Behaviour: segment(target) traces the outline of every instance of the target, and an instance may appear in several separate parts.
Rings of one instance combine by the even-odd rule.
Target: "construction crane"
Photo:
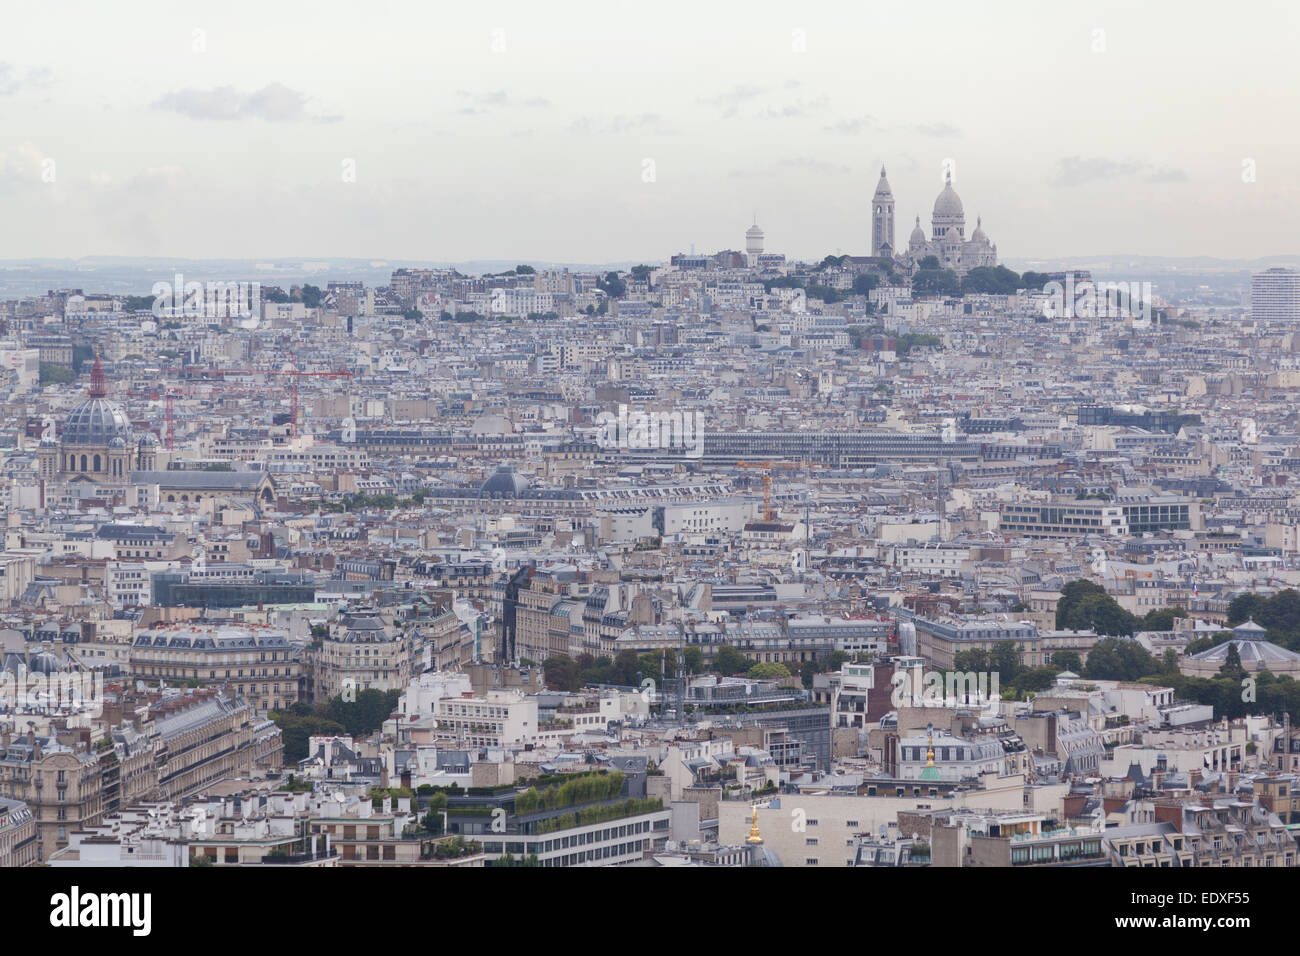
[[[763,507],[764,521],[769,522],[775,520],[775,514],[771,502],[771,470],[803,471],[807,472],[814,468],[824,468],[824,465],[810,463],[806,461],[792,462],[769,460],[758,462],[737,461],[736,467],[740,469],[762,469],[764,473],[762,478],[763,486]]]
[[[174,399],[178,393],[171,390],[163,392],[152,391],[148,392],[141,392],[133,391],[125,393],[128,397],[141,398],[155,401],[161,398],[165,400],[165,413],[164,446],[169,451],[174,451]]]
[[[228,375],[268,376],[275,375],[290,376],[290,433],[292,437],[299,437],[299,379],[305,377],[342,378],[351,377],[353,373],[346,371],[335,371],[313,372],[296,370],[294,354],[291,350],[289,354],[290,360],[288,366],[281,369],[268,368],[264,369],[227,369],[213,368],[208,370],[221,379]]]

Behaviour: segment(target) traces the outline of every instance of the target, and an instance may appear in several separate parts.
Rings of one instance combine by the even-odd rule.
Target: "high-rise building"
[[[1254,321],[1275,322],[1300,322],[1300,272],[1282,267],[1276,267],[1252,275],[1251,290],[1251,316]]]

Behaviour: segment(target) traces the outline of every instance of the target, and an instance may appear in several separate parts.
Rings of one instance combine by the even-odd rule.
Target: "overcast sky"
[[[1300,252],[1300,161],[1295,54],[1300,4],[1284,2],[1019,3],[613,2],[343,2],[282,0],[208,3],[6,0],[0,17],[0,258],[100,255],[258,258],[335,256],[440,260],[660,261],[676,251],[740,248],[755,212],[770,250],[803,257],[868,252],[870,199],[883,160],[896,198],[900,244],[918,214],[926,227],[949,158],[971,231],[978,214],[1002,257],[1026,258],[1115,253],[1236,258]]]

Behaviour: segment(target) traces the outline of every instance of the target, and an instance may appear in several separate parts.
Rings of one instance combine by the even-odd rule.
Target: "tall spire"
[[[89,392],[90,398],[105,398],[107,394],[106,380],[99,356],[98,348],[96,348],[95,359],[91,375],[91,382]]]

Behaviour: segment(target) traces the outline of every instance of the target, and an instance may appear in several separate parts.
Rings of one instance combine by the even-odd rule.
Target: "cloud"
[[[780,160],[776,165],[786,169],[800,169],[823,173],[845,174],[851,172],[850,167],[842,164],[832,163],[810,157],[796,157]]]
[[[1184,170],[1172,167],[1160,167],[1153,172],[1147,177],[1149,182],[1156,183],[1180,183],[1188,181],[1188,175]]]
[[[1058,160],[1056,174],[1052,180],[1053,185],[1071,187],[1091,182],[1142,177],[1149,183],[1177,183],[1187,181],[1187,173],[1181,169],[1170,167],[1155,167],[1151,162],[1119,161],[1098,157],[1084,158],[1077,155]]]
[[[921,124],[917,124],[912,127],[914,131],[926,136],[941,137],[961,136],[961,130],[957,127],[951,124],[944,122],[936,122],[938,123]]]
[[[868,115],[855,118],[841,120],[823,127],[826,131],[844,135],[856,135],[876,126],[876,120]]]
[[[39,182],[46,157],[40,148],[28,140],[11,149],[0,152],[0,183]]]
[[[29,68],[23,71],[9,62],[0,62],[0,96],[13,95],[25,89],[44,89],[53,84],[53,75],[51,71],[45,68]]]
[[[742,105],[760,96],[766,91],[762,87],[741,84],[736,86],[729,90],[712,97],[700,98],[699,103],[721,109],[723,118],[730,118],[737,115]]]
[[[309,97],[277,82],[248,93],[239,92],[234,86],[223,86],[205,90],[189,88],[166,93],[153,104],[155,108],[171,111],[192,119],[227,121],[255,118],[271,122],[330,122],[338,120],[339,116],[312,114],[308,109]]]
[[[458,111],[464,115],[480,115],[488,113],[498,108],[512,108],[521,107],[533,109],[550,107],[550,101],[542,97],[532,97],[522,101],[514,100],[503,90],[480,93],[458,89],[457,94],[467,103]]]
[[[607,119],[596,119],[589,117],[580,117],[570,125],[569,132],[579,134],[617,134],[647,130],[661,133],[666,131],[661,127],[662,118],[656,113],[644,113],[635,115],[616,115]]]
[[[807,118],[824,110],[829,101],[826,95],[812,99],[801,99],[785,105],[769,107],[761,111],[758,116],[762,118],[775,119],[792,119]]]
[[[852,169],[847,165],[828,162],[814,157],[801,156],[782,159],[767,167],[732,170],[727,174],[729,178],[736,179],[760,177],[777,177],[788,174],[792,171],[807,171],[822,175],[843,175],[851,173]]]

